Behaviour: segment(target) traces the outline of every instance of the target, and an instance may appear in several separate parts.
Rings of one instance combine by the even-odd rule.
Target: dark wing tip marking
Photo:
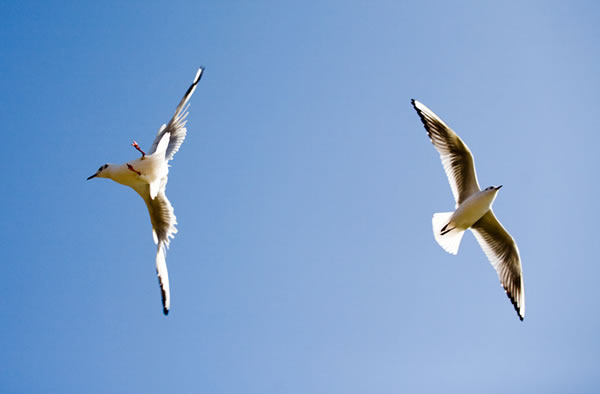
[[[502,286],[506,295],[515,309],[520,320],[523,321],[524,317],[521,313],[521,307],[518,300],[521,298],[523,278],[519,276],[519,285],[515,287],[514,291],[512,291],[502,282]]]
[[[188,97],[192,92],[195,88],[204,73],[205,68],[203,67],[205,66],[201,66],[198,71],[195,79],[188,89],[184,95],[184,98]]]
[[[194,84],[197,84],[201,78],[204,73],[205,69],[205,67],[204,66],[200,66],[198,71],[196,79],[194,80]]]
[[[520,320],[521,321],[525,320],[524,319],[524,318],[521,314],[520,306],[518,304],[517,298],[517,294],[513,295],[508,287],[506,286],[502,283],[502,287],[503,287],[507,296],[511,302],[514,308],[517,313]],[[520,279],[518,289],[521,289],[521,286],[520,286],[522,279]],[[519,290],[519,294],[520,292],[522,290]]]
[[[430,126],[430,122],[435,122],[435,119],[432,119],[428,117],[426,117],[422,110],[417,106],[417,102],[415,99],[411,99],[411,103],[419,116],[428,135],[432,144],[436,145],[435,144],[433,140],[432,132],[428,126]]]
[[[159,283],[161,287],[161,292],[163,307],[163,312],[165,316],[168,315],[169,311],[169,310],[166,306],[166,294],[163,287],[162,283],[159,278]]]
[[[415,99],[411,99],[411,103],[413,107],[417,112],[423,121],[424,121],[422,112],[419,107],[418,109],[417,102]]]
[[[184,99],[181,101],[184,102],[187,97],[190,96],[202,77],[204,73],[205,68],[204,66],[200,66],[198,70],[197,74],[193,82],[188,89],[184,95]],[[182,107],[181,102],[179,106],[178,105],[178,110]]]
[[[163,283],[160,276],[158,276],[158,280],[161,291],[161,295],[163,307],[163,312],[165,316],[167,316],[169,312],[169,310],[166,305],[167,299],[167,295],[164,289]]]

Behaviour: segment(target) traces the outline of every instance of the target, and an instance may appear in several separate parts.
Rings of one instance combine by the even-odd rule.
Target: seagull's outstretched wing
[[[156,267],[159,283],[161,287],[164,314],[167,315],[170,308],[170,291],[168,274],[165,256],[166,256],[166,250],[169,246],[170,240],[177,232],[176,225],[177,223],[173,208],[165,194],[166,179],[165,177],[158,193],[154,199],[150,198],[149,186],[145,185],[146,190],[138,192],[143,198],[146,203],[149,213],[151,221],[154,241],[157,245],[156,263]]]
[[[166,251],[164,248],[164,243],[160,242],[157,247],[156,264],[157,275],[161,289],[161,293],[163,305],[163,314],[168,315],[170,308],[170,291],[168,273],[166,262]]]
[[[525,302],[524,287],[521,263],[518,248],[514,240],[501,224],[496,218],[491,208],[487,213],[474,224],[471,229],[481,247],[492,265],[495,269],[504,288],[509,298],[513,304],[521,320],[523,320],[525,313]]]
[[[454,131],[450,128],[432,111],[423,104],[413,99],[411,102],[420,117],[429,136],[431,141],[439,153],[444,168],[450,184],[457,206],[474,193],[480,191],[475,169],[472,155],[468,147],[457,135]]]
[[[160,141],[164,135],[168,133],[170,135],[169,142],[165,155],[166,160],[171,160],[183,142],[187,133],[186,124],[186,118],[188,114],[187,109],[188,108],[187,103],[193,94],[205,68],[200,67],[193,82],[178,105],[174,115],[167,125],[162,125],[148,153],[149,154],[153,154],[156,150]]]

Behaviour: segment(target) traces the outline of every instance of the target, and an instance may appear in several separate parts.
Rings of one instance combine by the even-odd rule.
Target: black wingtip
[[[160,276],[157,276],[161,292],[161,296],[163,308],[163,312],[165,316],[167,316],[169,312],[169,309],[167,305],[167,295],[164,289],[162,281]]]
[[[421,110],[419,109],[417,105],[418,101],[414,99],[411,99],[411,103],[414,109],[420,114],[421,112]]]
[[[425,123],[425,118],[424,120],[423,115],[421,110],[417,105],[417,101],[415,99],[411,99],[411,103],[413,107],[417,112],[421,118],[424,123]]]
[[[195,85],[199,82],[202,77],[203,73],[204,75],[205,68],[204,66],[200,66],[197,74],[199,74],[195,80],[193,84],[194,85]]]
[[[428,121],[421,109],[417,106],[417,102],[415,99],[411,99],[411,103],[413,107],[417,113],[424,127],[430,138],[431,140],[431,133],[428,127],[427,128]]]
[[[524,321],[524,317],[521,314],[520,306],[519,305],[516,299],[512,294],[507,287],[502,284],[502,288],[503,287],[506,294],[513,306],[520,320],[520,321]]]
[[[205,70],[204,66],[200,66],[200,67],[197,72],[195,79],[186,92],[182,101],[182,102],[178,108],[178,110],[182,108],[181,104],[185,102],[186,98],[192,94],[196,86],[199,82],[203,75]]]

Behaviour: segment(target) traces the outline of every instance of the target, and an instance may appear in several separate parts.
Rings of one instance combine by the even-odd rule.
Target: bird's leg
[[[127,166],[129,170],[134,172],[140,176],[142,175],[141,172],[138,171],[133,168],[133,166],[128,163],[127,162]]]
[[[450,225],[450,222],[449,221],[440,231],[441,235],[444,235],[451,231],[455,229],[457,227],[453,227],[449,229],[448,230],[448,226]]]
[[[441,235],[444,235],[455,229],[457,227],[453,227],[449,229],[446,229],[447,226],[445,226],[444,229],[441,230]]]
[[[145,157],[145,152],[141,149],[136,141],[133,141],[132,146],[139,151],[142,155],[142,157]]]

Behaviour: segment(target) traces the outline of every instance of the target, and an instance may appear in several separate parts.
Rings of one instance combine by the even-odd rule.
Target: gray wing
[[[154,242],[157,244],[156,265],[157,274],[161,290],[164,314],[167,315],[170,308],[170,290],[167,266],[166,263],[166,250],[169,246],[170,240],[177,232],[176,225],[177,223],[173,208],[165,194],[166,179],[165,177],[157,195],[154,199],[150,198],[149,186],[145,184],[145,190],[137,190],[144,200],[148,209],[152,226]]]
[[[519,316],[522,321],[525,314],[525,302],[524,287],[521,262],[518,248],[514,240],[495,217],[491,208],[487,213],[474,224],[471,229],[481,247],[499,276],[500,281]]]
[[[193,94],[205,68],[200,67],[193,82],[178,105],[174,115],[167,125],[162,125],[158,132],[156,137],[148,153],[148,154],[152,154],[155,152],[160,141],[165,134],[170,134],[169,143],[165,155],[166,160],[171,160],[183,142],[185,138],[187,131],[185,126],[187,121],[186,118],[188,114],[187,110],[189,106],[187,103]]]
[[[421,103],[413,99],[411,102],[423,123],[432,143],[439,153],[455,199],[457,207],[472,194],[480,191],[475,169],[472,155],[468,147],[457,135],[454,131],[450,128],[432,111]]]

